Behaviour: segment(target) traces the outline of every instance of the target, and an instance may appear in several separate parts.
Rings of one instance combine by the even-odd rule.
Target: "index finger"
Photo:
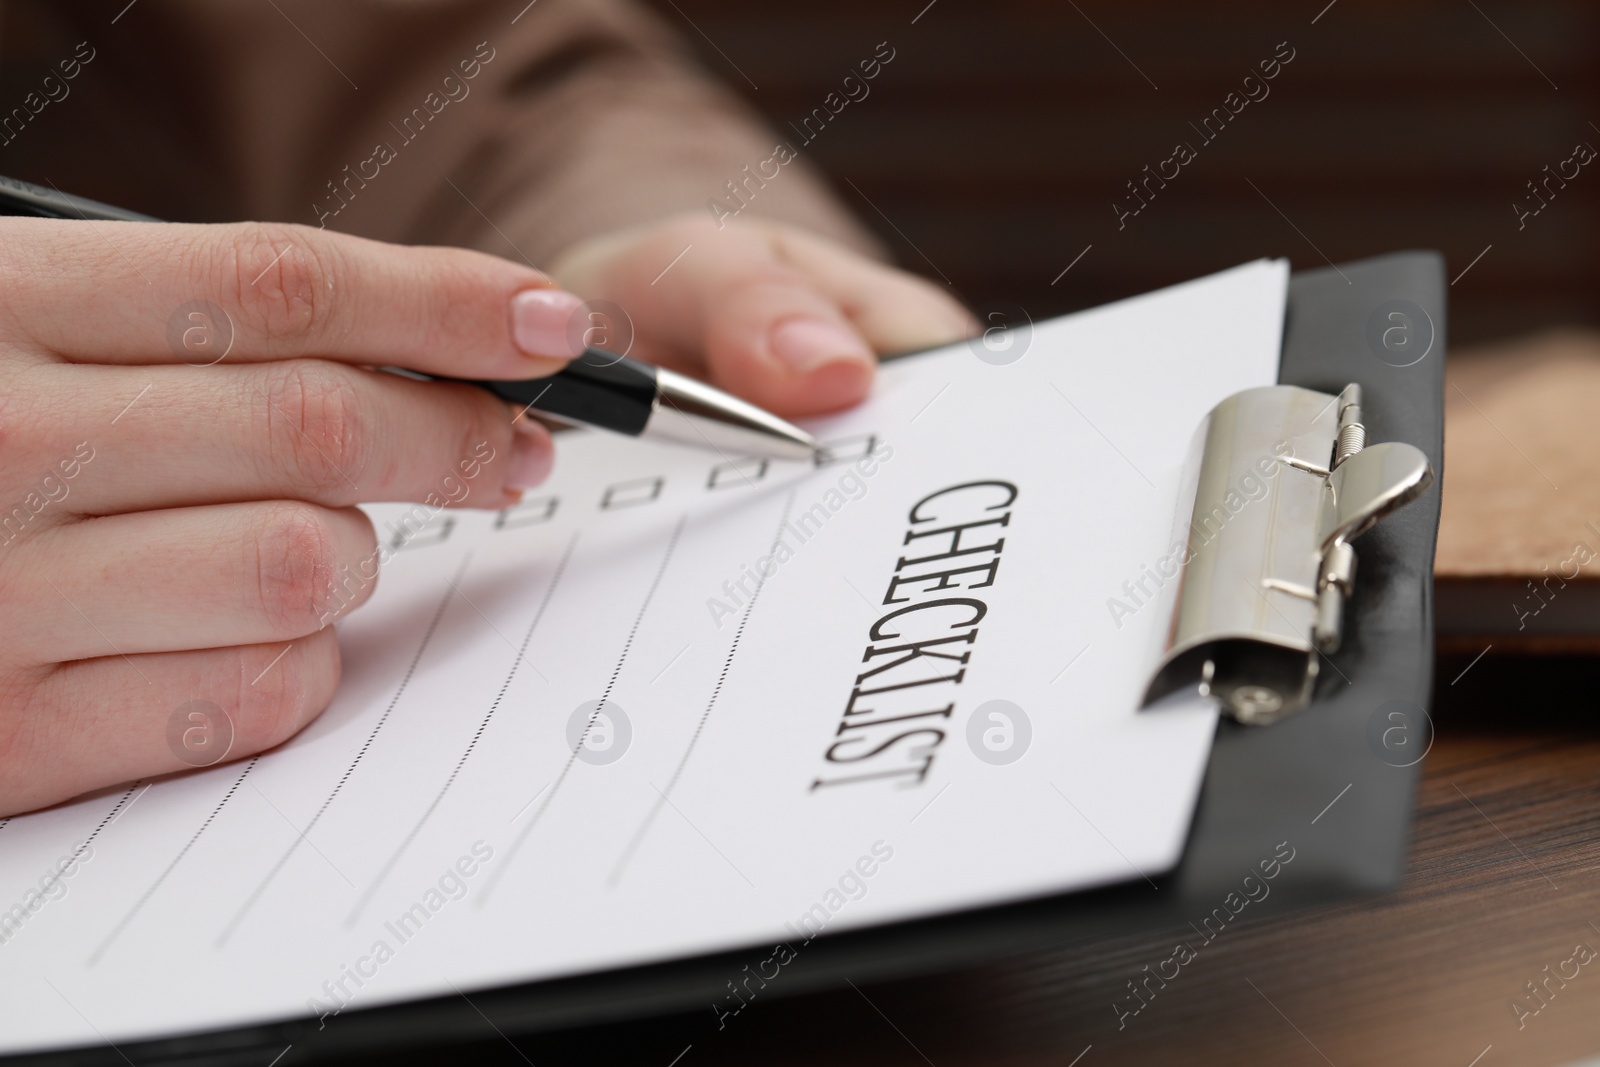
[[[0,221],[0,274],[8,290],[8,338],[76,362],[128,364],[254,362],[310,356],[364,365],[393,364],[435,374],[515,379],[553,374],[580,350],[567,326],[581,302],[538,271],[486,254],[460,249],[393,245],[304,226],[270,223],[199,225],[7,218]]]

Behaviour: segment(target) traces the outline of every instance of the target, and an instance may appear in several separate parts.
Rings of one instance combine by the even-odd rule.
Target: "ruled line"
[[[571,750],[560,773],[549,788],[542,802],[507,850],[505,862],[496,866],[475,904],[476,909],[484,907],[504,873],[510,867],[517,852],[538,824],[565,781],[596,720],[604,708],[626,662],[641,624],[673,556],[688,518],[687,513],[680,517],[671,534],[660,562],[601,697],[576,743]]]
[[[398,704],[436,631],[472,557],[469,552],[463,559],[431,619],[416,652],[389,703],[347,769],[312,818],[295,838],[218,936],[214,948],[221,948],[228,940],[342,790]]]
[[[352,926],[440,804],[456,779],[501,705],[526,655],[532,639],[566,570],[580,535],[574,531],[566,546],[503,683],[471,739],[439,791],[361,897],[346,919],[345,927]]]
[[[75,862],[85,851],[89,850],[94,840],[130,806],[130,798],[137,801],[136,790],[139,796],[143,795],[142,785],[146,790],[150,787],[142,779],[131,784],[114,806],[100,821],[95,828],[87,837],[71,854],[71,861]],[[0,830],[12,821],[12,817],[7,817],[4,821],[0,821]]]
[[[133,920],[190,850],[232,797],[259,760],[259,756],[250,761],[208,816],[183,847],[133,906],[107,935],[86,961],[88,968],[95,966],[113,942]]]
[[[101,821],[95,829],[73,853],[74,859],[88,849],[105,827],[116,820],[129,804],[130,799],[138,788],[145,783],[141,780],[133,783],[123,795],[115,806]]]
[[[670,802],[669,797],[682,775],[708,720],[717,703],[751,614],[767,578],[759,573],[756,588],[745,605],[738,625],[707,704],[678,764],[664,789],[657,789],[658,800],[653,804],[627,847],[619,858],[608,879],[608,887],[615,888],[628,864],[661,811]],[[795,498],[793,489],[784,504],[768,555],[775,554]]]

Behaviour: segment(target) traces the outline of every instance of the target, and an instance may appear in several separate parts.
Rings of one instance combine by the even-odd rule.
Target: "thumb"
[[[843,247],[796,229],[782,228],[775,233],[774,247],[778,255],[809,278],[823,294],[844,310],[853,324],[881,356],[954,343],[976,335],[981,327],[972,314],[944,288],[925,279],[863,257]]]
[[[703,312],[705,362],[713,382],[781,415],[807,415],[837,410],[857,403],[867,395],[875,372],[876,358],[867,341],[838,306],[804,275],[766,255],[752,251],[749,262],[724,285],[705,289],[695,295],[707,302]]]
[[[575,292],[614,300],[627,310],[637,331],[635,354],[686,372],[704,374],[722,387],[780,415],[799,416],[835,411],[865,398],[875,374],[876,352],[892,352],[955,341],[976,331],[976,323],[958,303],[932,284],[869,261],[825,240],[782,225],[752,220],[719,227],[710,219],[687,216],[636,231],[593,240],[564,259],[554,273]]]

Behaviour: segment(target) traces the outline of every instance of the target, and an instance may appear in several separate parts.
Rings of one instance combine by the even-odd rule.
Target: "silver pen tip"
[[[764,409],[704,383],[660,367],[657,371],[658,404],[645,428],[644,434],[708,448],[733,456],[750,456],[815,462],[825,451],[811,434]]]

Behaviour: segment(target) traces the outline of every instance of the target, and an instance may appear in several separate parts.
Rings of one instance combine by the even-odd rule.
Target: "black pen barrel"
[[[150,222],[159,221],[151,217],[85,198],[71,195],[16,179],[0,176],[0,215],[62,219],[77,218],[100,221],[129,221]]]
[[[657,394],[656,368],[600,349],[590,348],[560,371],[548,377],[514,381],[479,380],[474,383],[511,402],[530,407],[539,412],[637,437],[644,429],[655,409]]]

